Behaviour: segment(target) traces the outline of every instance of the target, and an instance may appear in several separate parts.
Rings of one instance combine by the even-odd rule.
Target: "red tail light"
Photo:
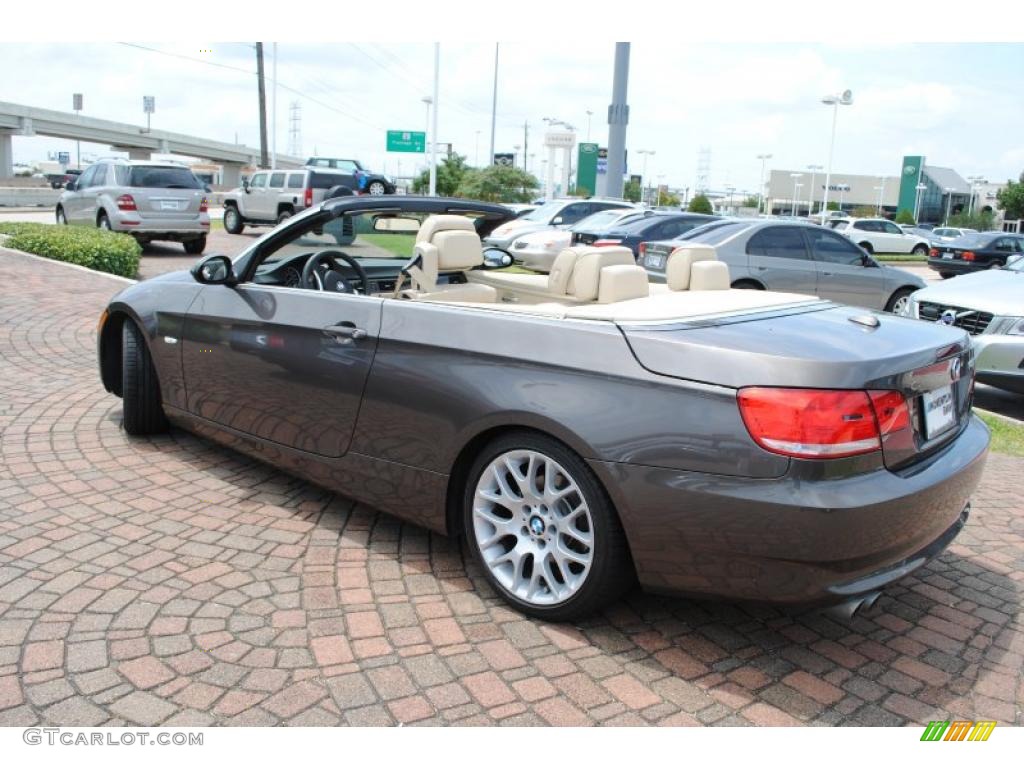
[[[647,246],[646,242],[641,242],[638,247],[639,256],[642,257],[645,255]]]
[[[124,211],[136,211],[137,209],[136,203],[131,195],[125,194],[120,196],[115,200],[119,210]]]
[[[973,251],[965,251],[961,256],[962,260],[967,261],[976,261],[976,256]]]
[[[592,246],[597,247],[601,247],[616,246],[621,244],[621,239],[599,239],[592,243]]]
[[[201,200],[199,210],[201,213],[208,212],[209,203],[208,199],[204,196]]]
[[[909,411],[903,395],[896,391],[826,390],[752,387],[739,390],[738,401],[743,421],[756,443],[771,452],[791,457],[813,459],[847,457],[876,451],[881,448],[882,438],[910,427]]]
[[[304,195],[304,203],[305,207],[311,207],[313,203],[313,189],[310,187],[306,187]]]
[[[938,249],[934,248],[929,249],[929,256],[934,258],[938,257],[939,253]]]

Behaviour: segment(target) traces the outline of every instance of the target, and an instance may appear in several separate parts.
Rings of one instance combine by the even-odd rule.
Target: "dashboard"
[[[253,282],[257,284],[293,287],[301,287],[301,275],[307,260],[315,253],[313,251],[295,255],[258,267]],[[400,271],[407,263],[408,259],[365,258],[359,260],[367,274],[370,284],[365,292],[369,294],[390,293],[394,291],[396,279]],[[446,284],[467,282],[462,272],[438,275],[438,284]],[[358,282],[358,275],[354,269],[343,261],[339,261],[339,272],[345,280]],[[320,265],[321,276],[326,270],[326,266]]]

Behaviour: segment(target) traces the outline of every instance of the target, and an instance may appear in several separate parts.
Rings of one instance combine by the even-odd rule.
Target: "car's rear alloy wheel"
[[[912,249],[912,254],[918,256],[927,256],[929,252],[929,248],[923,244],[919,244]]]
[[[531,615],[556,621],[567,620],[592,612],[614,599],[628,583],[629,568],[624,539],[616,514],[589,469],[577,456],[556,441],[538,435],[524,434],[517,439],[512,435],[493,443],[490,450],[481,455],[470,474],[472,485],[468,490],[466,532],[471,547],[492,585],[512,604]]]
[[[384,184],[380,181],[376,181],[369,184],[368,189],[369,194],[373,196],[380,196],[386,194],[386,189]]]

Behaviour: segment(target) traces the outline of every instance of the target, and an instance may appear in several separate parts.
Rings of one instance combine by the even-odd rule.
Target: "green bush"
[[[900,209],[895,218],[895,223],[901,225],[915,225],[916,223],[914,216],[908,209]]]
[[[713,214],[714,212],[712,205],[707,197],[702,194],[698,194],[690,200],[688,207],[688,212],[707,214]]]
[[[129,235],[82,227],[34,223],[0,223],[0,235],[8,235],[3,246],[56,260],[75,264],[99,271],[130,278],[136,277],[142,250],[138,243]]]

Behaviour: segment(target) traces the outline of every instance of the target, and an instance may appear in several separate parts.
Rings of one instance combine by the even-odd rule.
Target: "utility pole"
[[[436,196],[437,166],[438,106],[439,92],[439,43],[434,43],[434,77],[432,102],[431,149],[429,183],[429,196]]]
[[[524,121],[524,130],[523,153],[523,168],[525,172],[527,169],[528,143],[528,121]]]
[[[487,165],[489,166],[494,163],[495,147],[496,113],[499,57],[499,44],[495,43],[495,50],[494,79],[493,83],[491,127],[490,142],[490,153]]]
[[[276,170],[276,161],[277,155],[276,151],[277,121],[277,44],[275,41],[272,45],[272,76],[271,121],[271,168]]]
[[[613,198],[621,198],[623,193],[625,166],[625,156],[626,136],[629,114],[627,98],[630,43],[615,43],[615,52],[612,101],[608,110],[609,139],[608,146],[606,195]]]
[[[261,155],[260,164],[265,169],[268,165],[268,154],[267,131],[265,79],[264,65],[263,46],[262,42],[256,42],[259,108],[260,142]]]

